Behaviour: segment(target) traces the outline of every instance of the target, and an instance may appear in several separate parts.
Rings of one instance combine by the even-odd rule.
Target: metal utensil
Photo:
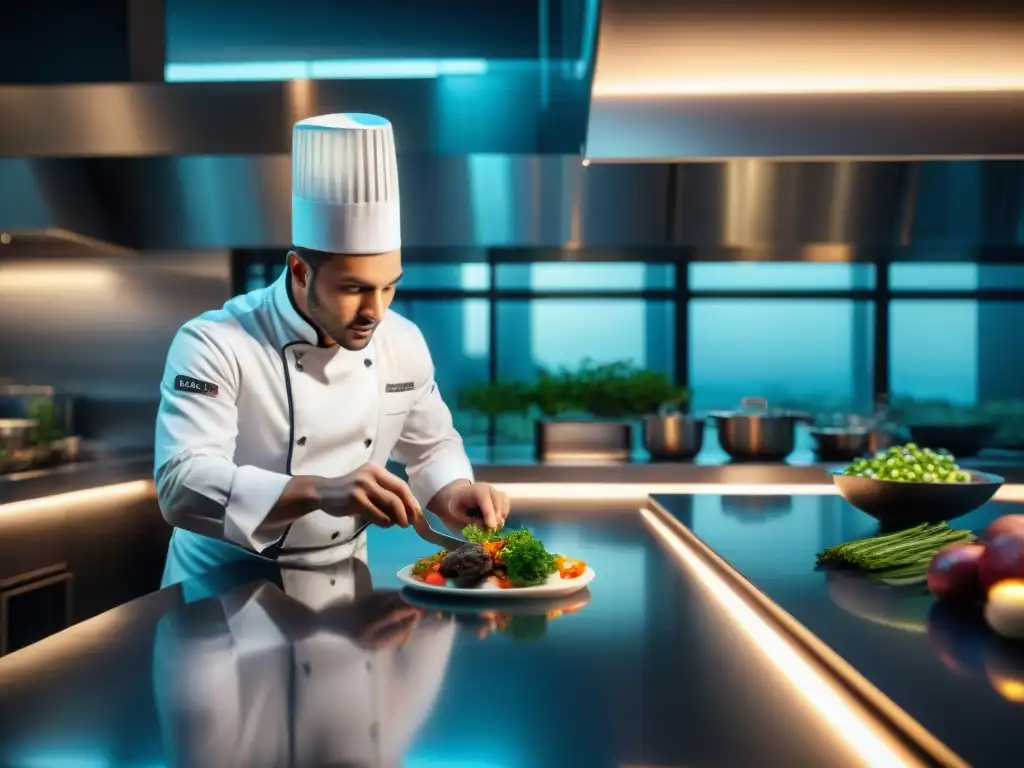
[[[431,526],[425,515],[421,513],[414,518],[413,526],[419,536],[426,541],[449,551],[457,549],[468,543],[466,540],[460,539],[438,531]]]
[[[354,541],[361,534],[370,526],[370,522],[363,520],[357,527],[349,541]]]
[[[438,531],[431,526],[425,515],[421,513],[413,520],[413,526],[419,536],[426,541],[447,550],[457,549],[470,542]],[[356,529],[350,541],[354,540],[369,527],[370,523],[364,519]]]

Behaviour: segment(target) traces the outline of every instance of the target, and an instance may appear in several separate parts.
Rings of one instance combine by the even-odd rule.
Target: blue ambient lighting
[[[397,59],[391,60],[375,59],[353,60],[324,60],[190,64],[184,63],[170,63],[165,66],[165,81],[171,82],[279,81],[301,79],[434,79],[444,76],[475,76],[487,74],[487,61],[475,59],[445,59],[437,60]]]

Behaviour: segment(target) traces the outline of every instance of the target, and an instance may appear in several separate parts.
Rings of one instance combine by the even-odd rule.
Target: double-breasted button
[[[364,360],[364,366],[368,368],[373,364],[371,359],[367,358],[365,359]]]
[[[301,436],[296,441],[297,445],[301,446],[305,446],[307,438],[305,436]]]
[[[336,532],[338,531],[332,533],[330,538],[333,540],[337,539],[340,535],[340,532]]]
[[[370,447],[372,443],[372,439],[368,438],[364,440],[364,446],[368,448]]]
[[[295,353],[295,366],[298,371],[303,371],[304,367],[301,361],[303,356],[303,353]]]

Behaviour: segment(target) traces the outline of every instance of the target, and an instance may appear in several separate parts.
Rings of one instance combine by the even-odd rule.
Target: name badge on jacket
[[[177,391],[189,392],[215,398],[219,392],[219,388],[216,384],[181,375],[175,376],[174,389]]]
[[[385,393],[399,393],[413,391],[415,388],[415,382],[402,382],[400,383],[387,383],[385,387]]]

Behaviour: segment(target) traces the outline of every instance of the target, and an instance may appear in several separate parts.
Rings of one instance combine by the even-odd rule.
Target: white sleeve
[[[419,385],[413,403],[393,452],[394,459],[405,464],[412,492],[424,506],[444,487],[455,480],[464,479],[473,481],[473,471],[461,437],[454,427],[451,413],[442,398],[433,376],[433,366],[424,340],[417,330],[422,350],[426,355],[429,373]]]
[[[250,466],[236,466],[233,460],[238,429],[236,400],[238,392],[239,371],[236,357],[224,341],[218,341],[217,327],[193,320],[180,330],[171,345],[161,385],[161,401],[157,418],[155,446],[155,478],[159,502],[164,517],[170,524],[204,535],[228,540],[258,553],[276,542],[276,538],[257,534],[256,529],[263,522],[290,480],[290,476]]]

